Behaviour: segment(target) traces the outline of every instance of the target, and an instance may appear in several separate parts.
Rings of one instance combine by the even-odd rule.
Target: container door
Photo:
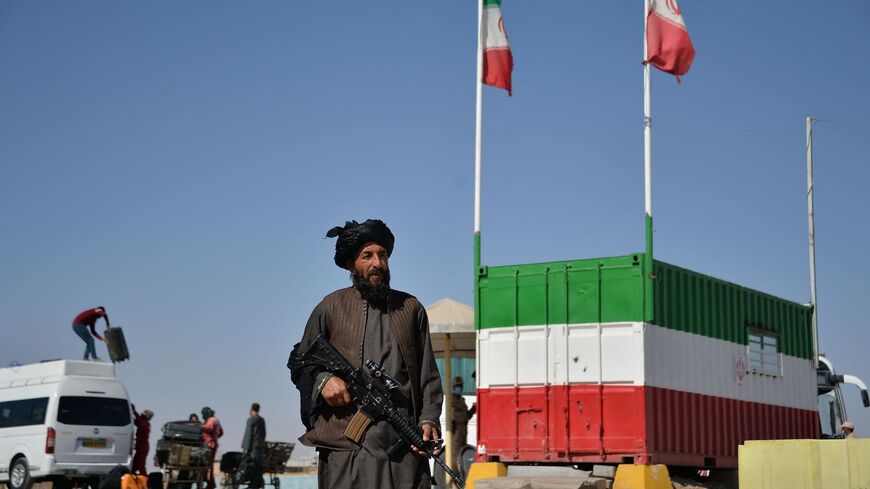
[[[569,324],[567,328],[567,379],[569,386],[566,412],[568,417],[569,447],[571,453],[586,455],[603,453],[602,433],[601,339],[600,309],[601,299],[601,271],[597,262],[594,268],[579,270],[572,270],[568,275],[568,316]]]
[[[547,377],[547,346],[549,327],[545,326],[526,326],[517,329],[517,395],[515,408],[517,428],[517,452],[545,453],[550,445],[547,415],[548,411],[547,403],[548,399],[546,383]],[[543,298],[543,287],[540,293]]]

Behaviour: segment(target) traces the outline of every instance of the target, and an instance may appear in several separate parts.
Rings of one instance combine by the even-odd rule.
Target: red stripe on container
[[[711,459],[717,467],[736,467],[738,445],[749,439],[818,438],[818,416],[815,411],[791,408],[659,388],[638,386],[571,385],[565,386],[478,389],[478,444],[486,447],[486,459],[497,458],[505,462],[623,462],[628,458],[637,463],[661,463],[701,467]]]

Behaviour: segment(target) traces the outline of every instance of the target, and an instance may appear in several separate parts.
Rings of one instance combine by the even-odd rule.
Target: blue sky
[[[138,407],[154,409],[158,424],[212,405],[227,428],[225,447],[238,446],[249,402],[260,401],[273,439],[294,440],[301,433],[296,396],[288,384],[285,360],[315,303],[327,293],[348,283],[347,273],[332,265],[333,241],[322,239],[327,229],[348,219],[382,218],[398,237],[391,263],[394,287],[415,293],[426,305],[446,296],[471,303],[475,29],[475,2],[120,1],[2,2],[0,11],[0,314],[4,319],[0,364],[79,356],[84,346],[68,327],[75,314],[91,305],[105,304],[114,322],[124,326],[134,359],[118,369]],[[798,301],[809,301],[804,153],[805,116],[870,120],[870,68],[865,59],[870,41],[870,4],[861,0],[830,2],[685,2],[681,4],[698,57],[681,85],[665,74],[653,73],[654,204],[657,258]],[[615,255],[643,249],[642,94],[642,2],[505,2],[503,6],[515,58],[514,95],[484,89],[483,264],[501,264]],[[821,345],[837,367],[870,380],[870,329],[861,308],[870,296],[862,257],[870,239],[867,192],[869,126],[819,123],[815,133],[818,270]],[[849,391],[849,409],[861,435],[870,436],[870,413]]]

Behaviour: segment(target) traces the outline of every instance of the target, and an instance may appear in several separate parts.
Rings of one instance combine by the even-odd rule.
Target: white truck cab
[[[818,394],[818,406],[820,421],[820,438],[840,438],[844,436],[840,425],[847,420],[846,409],[840,385],[849,384],[856,386],[861,394],[863,407],[870,407],[870,395],[864,382],[856,376],[839,374],[835,370],[831,362],[824,356],[820,354],[817,372]]]
[[[108,363],[66,360],[57,360],[0,369],[0,481],[12,489],[29,489],[36,480],[51,480],[63,487],[76,478],[96,488],[96,481],[118,464],[130,465],[134,427],[126,389],[116,377],[114,366]]]

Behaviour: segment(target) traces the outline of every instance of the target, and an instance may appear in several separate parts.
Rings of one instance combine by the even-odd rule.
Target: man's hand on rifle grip
[[[336,376],[332,376],[326,383],[321,391],[321,395],[329,406],[336,407],[344,406],[351,403],[351,399],[345,383],[343,380]]]
[[[437,449],[432,454],[437,457],[443,450],[443,448],[440,443],[440,435],[438,429],[430,424],[422,424],[422,437],[424,441],[435,441]],[[415,446],[411,446],[412,450],[417,454],[425,457],[427,454]]]

